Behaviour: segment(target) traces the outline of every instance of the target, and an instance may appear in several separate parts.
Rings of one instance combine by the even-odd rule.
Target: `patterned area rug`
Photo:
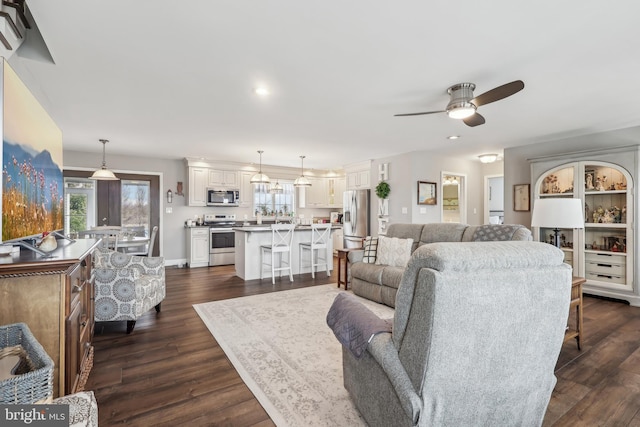
[[[366,426],[343,387],[341,346],[326,323],[326,315],[337,294],[342,291],[332,284],[278,292],[194,305],[197,312],[227,355],[242,378],[277,426]],[[391,318],[394,311],[390,308],[367,300],[361,299],[372,311],[384,318]]]

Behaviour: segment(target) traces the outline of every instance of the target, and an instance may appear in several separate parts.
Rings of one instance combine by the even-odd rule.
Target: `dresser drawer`
[[[626,285],[626,280],[624,275],[621,276],[587,271],[584,277],[588,280],[598,281],[617,284]]]
[[[588,263],[592,262],[595,263],[608,263],[626,265],[626,256],[617,254],[609,253],[605,253],[585,252],[585,261]]]
[[[615,264],[603,262],[599,263],[589,262],[585,265],[585,269],[587,272],[598,273],[608,275],[624,276],[626,271],[626,265],[622,264]]]

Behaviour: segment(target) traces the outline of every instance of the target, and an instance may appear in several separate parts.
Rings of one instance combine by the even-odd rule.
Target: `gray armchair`
[[[422,246],[415,251],[404,273],[397,293],[392,332],[376,334],[360,359],[343,347],[344,384],[359,411],[370,426],[469,426],[473,425],[500,426],[533,426],[541,424],[556,380],[554,369],[563,341],[568,314],[571,290],[571,268],[562,262],[563,253],[553,246],[539,242],[510,241],[506,242],[436,243]]]
[[[93,272],[95,283],[95,321],[127,321],[127,333],[132,333],[137,319],[153,307],[160,313],[161,303],[164,299],[166,294],[165,283],[165,265],[163,257],[133,256],[108,249],[100,248],[95,251]]]

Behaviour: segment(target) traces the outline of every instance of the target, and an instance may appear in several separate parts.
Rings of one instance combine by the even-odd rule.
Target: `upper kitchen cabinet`
[[[634,226],[635,216],[635,195],[633,171],[637,170],[638,152],[636,147],[591,154],[582,157],[574,155],[567,161],[546,159],[532,164],[532,178],[534,198],[579,198],[582,202],[585,221],[583,229],[560,229],[561,248],[565,255],[565,261],[573,267],[574,275],[584,277],[588,280],[583,287],[586,293],[626,300],[636,306],[640,306],[640,292],[635,273],[638,267],[635,252],[636,231]],[[549,242],[555,231],[550,228],[534,229],[536,240]]]
[[[189,206],[206,206],[206,191],[208,183],[208,169],[196,167],[189,167],[189,184],[187,189]]]
[[[346,183],[347,189],[366,189],[370,188],[370,170],[362,170],[364,171],[350,172],[347,174]]]
[[[337,177],[335,178],[330,178],[327,180],[328,202],[328,207],[333,208],[339,208],[339,209],[343,207],[343,195],[346,189],[346,178],[342,177]]]
[[[312,187],[306,187],[299,192],[299,202],[298,204],[300,208],[342,208],[342,197],[345,187],[345,178],[337,178],[308,177]]]
[[[252,207],[253,197],[253,185],[250,181],[255,172],[251,172],[241,171],[239,174],[240,187],[239,185],[240,193],[240,200],[239,207]]]
[[[371,166],[371,161],[362,162],[345,167],[346,177],[346,190],[369,189],[371,186],[371,180],[370,176]]]
[[[238,177],[238,172],[234,171],[209,169],[208,172],[208,187],[221,187],[235,189],[239,188]]]

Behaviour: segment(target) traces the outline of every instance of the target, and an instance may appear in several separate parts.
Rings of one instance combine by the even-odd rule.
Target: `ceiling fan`
[[[472,127],[484,124],[486,119],[476,111],[478,107],[506,98],[518,92],[524,88],[524,83],[520,80],[516,80],[490,90],[474,98],[473,91],[476,85],[472,83],[461,83],[451,86],[447,91],[450,96],[450,101],[445,110],[415,113],[397,114],[394,116],[410,116],[431,114],[438,113],[447,113],[451,118],[462,119],[465,124]]]

